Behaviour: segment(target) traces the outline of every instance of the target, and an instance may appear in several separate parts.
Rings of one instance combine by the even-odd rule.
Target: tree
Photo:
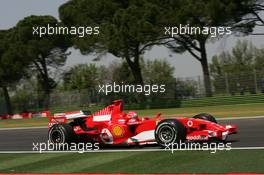
[[[74,45],[81,50],[82,54],[97,53],[110,53],[120,58],[125,59],[133,75],[135,84],[143,84],[142,74],[140,64],[140,56],[153,45],[159,43],[156,39],[160,30],[155,27],[155,23],[160,16],[160,14],[157,7],[145,0],[127,1],[107,0],[103,2],[91,0],[87,1],[72,0],[61,6],[59,10],[60,18],[66,26],[71,26],[75,25],[80,26],[100,26],[100,34],[96,36],[88,36],[81,38],[74,38]]]
[[[68,70],[64,72],[63,77],[63,84],[64,90],[75,90],[79,92],[73,94],[80,94],[79,97],[81,104],[87,104],[89,103],[101,101],[100,99],[100,95],[98,95],[99,85],[101,86],[109,82],[109,80],[111,76],[108,70],[105,66],[97,66],[94,64],[80,64],[72,67]]]
[[[176,81],[174,76],[174,72],[175,68],[167,61],[164,59],[156,59],[154,60],[143,60],[142,67],[144,79],[144,83],[150,85],[159,85],[157,86],[165,85],[165,92],[159,93],[151,93],[150,98],[152,102],[155,102],[160,103],[168,101],[168,99],[174,100],[177,98],[176,95]]]
[[[8,90],[8,88],[21,79],[25,74],[26,69],[25,69],[28,64],[28,60],[23,58],[25,54],[25,47],[21,44],[23,43],[16,42],[18,43],[13,43],[9,40],[12,35],[13,29],[11,29],[7,31],[0,31],[0,87],[2,88],[5,101],[6,105],[7,113],[9,114],[13,114],[13,111]]]
[[[230,27],[233,31],[237,31],[245,33],[251,33],[255,23],[245,26],[240,23],[243,19],[243,17],[249,13],[245,10],[241,9],[248,9],[252,5],[251,3],[255,0],[245,0],[241,1],[231,0],[222,0],[224,1],[216,0],[203,0],[199,1],[195,0],[186,0],[184,1],[177,1],[173,2],[169,1],[163,2],[160,6],[164,15],[164,20],[162,21],[165,26],[186,26],[198,28],[202,29],[205,27]],[[194,58],[200,62],[203,70],[205,90],[206,96],[212,96],[212,90],[208,62],[206,44],[209,41],[214,41],[210,34],[193,33],[195,34],[178,34],[171,37],[174,41],[168,43],[166,46],[175,52],[180,53],[184,51],[188,51]],[[221,38],[221,36],[217,34],[216,38]]]
[[[58,35],[49,35],[47,34],[41,37],[33,34],[33,28],[40,27],[47,27],[48,25],[55,28],[59,25],[57,20],[51,16],[29,16],[18,22],[14,29],[12,38],[13,42],[19,42],[24,45],[26,54],[24,56],[31,60],[30,64],[30,70],[37,72],[37,78],[41,88],[40,88],[43,92],[40,102],[42,107],[48,108],[49,104],[49,97],[52,89],[55,88],[56,84],[55,80],[49,75],[53,71],[57,71],[60,67],[64,65],[68,54],[66,52],[67,48],[71,45],[67,37],[68,36]]]
[[[260,49],[256,49],[255,54],[254,69],[255,67],[256,72],[259,72],[263,74],[264,76],[264,48]]]
[[[263,72],[263,67],[264,55],[263,49],[258,49],[251,43],[245,40],[241,41],[239,40],[234,48],[233,48],[231,53],[227,52],[224,52],[219,55],[216,55],[213,57],[212,64],[210,64],[210,70],[213,77],[216,91],[222,92],[229,88],[228,91],[231,93],[239,92],[243,94],[245,90],[252,93],[256,93],[255,85],[255,81],[254,74]],[[229,87],[223,87],[227,82]]]
[[[0,85],[3,91],[3,93],[5,101],[7,112],[8,114],[12,114],[12,108],[11,106],[9,94],[7,88],[6,81],[8,81],[5,71],[5,68],[3,66],[2,61],[3,63],[3,58],[2,58],[7,48],[5,40],[5,36],[7,32],[8,31],[0,31]]]
[[[242,19],[241,21],[241,25],[242,27],[246,27],[248,24],[252,24],[253,23],[258,26],[263,26],[264,24],[264,20],[260,13],[264,11],[264,1],[262,0],[253,0],[251,1],[247,1],[247,6],[243,6],[245,7],[243,8],[238,9],[237,13],[246,14]]]
[[[99,67],[94,64],[78,64],[80,65],[76,65],[70,69],[71,70],[65,72],[63,77],[64,81],[63,82],[65,89],[69,90],[73,90],[75,89],[79,91],[83,90],[84,89],[89,90],[87,91],[95,90],[99,84],[104,83],[105,79],[104,79],[102,74],[106,73],[101,71],[106,69],[106,68],[102,66]]]
[[[174,67],[169,64],[166,60],[156,59],[152,61],[153,60],[144,60],[142,57],[140,63],[141,65],[144,84],[168,84],[172,82],[174,82]],[[132,84],[133,82],[133,77],[132,73],[128,70],[129,66],[128,66],[127,62],[123,61],[124,62],[110,64],[107,68],[112,75],[111,81],[114,82],[119,83]]]
[[[121,63],[117,63],[115,62],[109,65],[108,68],[111,75],[111,80],[112,82],[128,84],[132,84],[134,81],[133,76],[130,70],[129,71],[129,67],[127,63],[128,62],[122,61]],[[144,74],[143,77],[145,77]]]
[[[150,60],[146,60],[143,64],[143,72],[144,78],[145,76],[144,82],[148,84],[168,84],[173,83],[175,79],[174,76],[174,67],[169,64],[166,60],[162,60],[156,59],[152,61]]]
[[[260,16],[260,12],[263,12],[264,10],[264,1],[262,0],[254,0],[256,1],[252,4],[254,5],[249,6],[250,12],[254,17],[255,15],[256,21],[258,21],[264,25],[264,21],[263,17]]]
[[[204,76],[204,83],[207,96],[212,96],[212,92],[206,47],[206,43],[213,40],[210,34],[202,34],[198,33],[192,34],[180,34],[170,37],[164,36],[164,32],[161,32],[164,26],[172,26],[187,25],[200,28],[207,27],[231,27],[232,31],[237,31],[245,33],[251,33],[255,23],[250,23],[246,25],[241,25],[241,21],[243,21],[245,16],[249,14],[248,9],[254,7],[258,1],[254,0],[244,0],[240,1],[234,0],[209,0],[159,1],[155,0],[133,1],[124,1],[108,0],[103,3],[94,0],[84,1],[71,0],[59,8],[60,18],[67,26],[76,25],[84,26],[89,25],[100,26],[100,36],[94,37],[74,38],[75,46],[81,50],[85,54],[93,52],[98,52],[103,53],[108,52],[118,57],[124,58],[127,62],[137,83],[143,83],[139,58],[143,53],[154,45],[165,45],[177,53],[187,51],[197,60],[201,63]],[[222,36],[216,35],[220,38]]]

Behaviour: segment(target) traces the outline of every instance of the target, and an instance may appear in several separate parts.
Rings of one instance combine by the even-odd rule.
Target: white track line
[[[83,151],[52,151],[41,151],[43,152],[37,151],[0,151],[0,154],[10,154],[10,153],[14,154],[19,154],[38,153],[36,154],[41,153],[112,153],[129,152],[157,152],[166,151],[163,149],[120,149],[122,150],[118,149],[115,150],[113,149],[109,150],[99,150]]]
[[[82,151],[45,151],[39,152],[41,151],[0,151],[0,154],[31,154],[56,153],[112,153],[129,152],[166,152],[170,152],[173,150],[167,149],[168,150],[162,149],[113,149],[109,150],[100,150]],[[231,150],[264,150],[264,147],[233,147],[235,148],[231,148]],[[199,150],[181,149],[175,149],[174,152],[181,151],[212,151],[210,150]],[[216,150],[219,151],[231,151],[229,150]]]
[[[29,129],[41,129],[48,128],[48,126],[41,126],[39,127],[24,127],[10,128],[0,128],[0,132],[2,130],[16,130]]]
[[[264,120],[264,116],[250,116],[246,117],[219,117],[215,119],[220,120],[234,120],[249,119],[262,119],[263,118]],[[166,115],[164,116],[179,118],[186,118],[186,117],[179,117],[175,114],[176,115]],[[187,118],[191,118],[192,117],[188,117]]]
[[[218,120],[234,120],[249,119],[260,119],[264,118],[264,116],[252,116],[248,117],[234,117],[220,118],[215,118]]]
[[[231,148],[231,150],[260,150],[264,149],[264,147],[233,147],[235,148]]]

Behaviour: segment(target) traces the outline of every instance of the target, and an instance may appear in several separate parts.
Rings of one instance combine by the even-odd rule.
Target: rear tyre
[[[155,130],[155,139],[158,144],[163,147],[176,143],[183,142],[186,140],[186,130],[183,124],[177,120],[173,119],[168,119],[160,122],[157,126]]]
[[[207,113],[201,113],[199,114],[198,114],[194,116],[193,117],[193,118],[198,119],[206,120],[214,123],[217,123],[216,119],[214,119],[216,118],[211,115]]]
[[[50,142],[55,144],[64,143],[71,143],[73,140],[74,136],[74,132],[72,126],[66,123],[62,124],[56,124],[54,125],[49,129],[48,136]]]

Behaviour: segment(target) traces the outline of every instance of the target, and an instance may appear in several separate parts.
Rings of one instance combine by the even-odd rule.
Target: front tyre
[[[163,147],[175,143],[179,143],[180,141],[184,142],[186,139],[186,130],[183,124],[177,120],[173,119],[167,119],[169,120],[164,120],[160,122],[157,126],[155,130],[155,139],[158,144]]]
[[[49,141],[54,144],[67,143],[69,143],[73,141],[73,138],[74,134],[72,126],[66,123],[62,124],[56,124],[54,125],[49,129],[48,136]]]

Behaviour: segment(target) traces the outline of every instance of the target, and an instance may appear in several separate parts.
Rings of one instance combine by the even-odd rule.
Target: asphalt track
[[[36,128],[32,129],[6,129],[8,130],[0,129],[0,152],[7,151],[32,151],[33,147],[33,143],[47,143],[47,136],[48,128]],[[233,148],[240,147],[264,147],[264,118],[254,118],[250,119],[242,119],[222,120],[218,122],[221,124],[236,124],[238,127],[238,134],[232,135],[228,138],[228,142],[231,142]],[[154,149],[158,147],[152,146],[144,146],[139,149]]]

